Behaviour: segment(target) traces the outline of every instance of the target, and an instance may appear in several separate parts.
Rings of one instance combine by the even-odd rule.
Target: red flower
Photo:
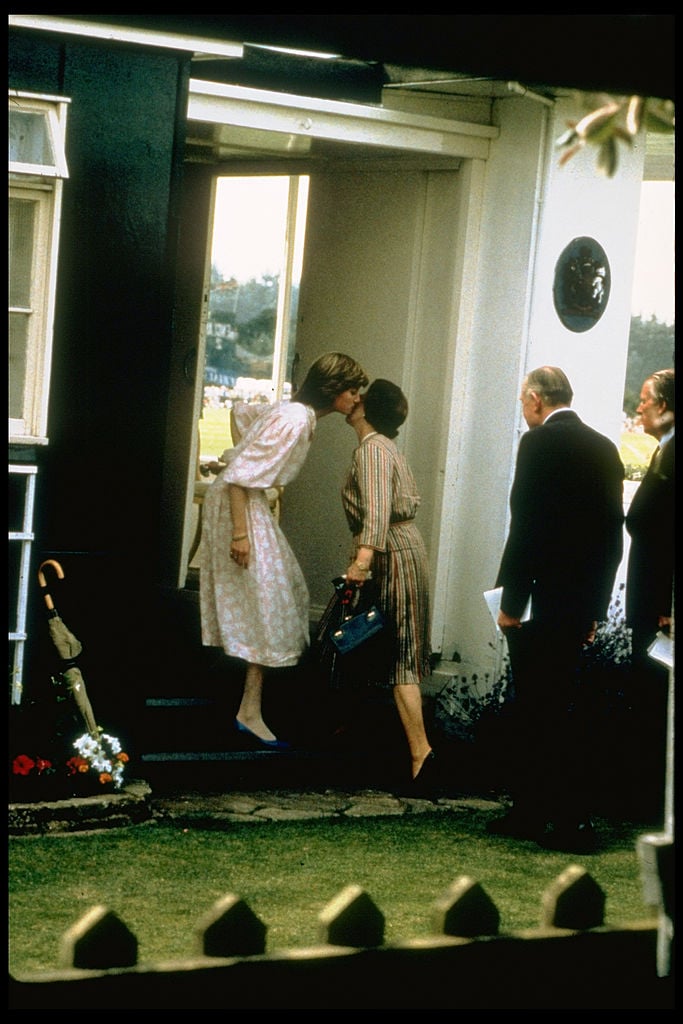
[[[18,775],[27,776],[36,766],[35,762],[28,756],[23,754],[15,757],[13,764],[13,773]]]
[[[39,774],[52,768],[52,763],[48,760],[40,758],[36,758],[36,767]]]
[[[69,775],[73,775],[79,773],[86,773],[89,769],[89,763],[83,758],[79,756],[72,756],[66,763]]]

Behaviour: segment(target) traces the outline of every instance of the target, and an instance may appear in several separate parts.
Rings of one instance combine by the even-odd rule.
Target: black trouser
[[[571,827],[588,818],[588,779],[592,749],[586,711],[581,705],[578,671],[585,628],[541,624],[533,620],[506,632],[515,693],[510,719],[510,770],[509,785],[516,812],[535,821],[550,821]]]
[[[649,656],[648,648],[656,636],[656,625],[635,623],[630,626],[632,631],[631,686],[629,694],[637,724],[637,747],[634,752],[637,758],[637,770],[634,774],[633,784],[636,809],[643,814],[655,820],[662,813],[664,804],[664,790],[667,767],[666,760],[668,717],[669,669]]]

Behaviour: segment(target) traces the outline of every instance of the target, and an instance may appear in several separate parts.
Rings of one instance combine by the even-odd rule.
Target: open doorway
[[[249,176],[223,176],[216,179],[210,245],[210,275],[204,337],[203,373],[197,373],[197,385],[201,390],[197,428],[198,450],[190,529],[193,537],[188,558],[189,568],[198,568],[202,505],[207,487],[213,482],[221,465],[223,452],[232,446],[229,415],[234,401],[267,402],[290,398],[309,180],[307,176],[273,175]]]

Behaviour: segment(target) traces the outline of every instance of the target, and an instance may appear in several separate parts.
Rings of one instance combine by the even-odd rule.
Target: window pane
[[[24,397],[26,378],[28,318],[26,314],[11,313],[9,323],[9,415],[11,419],[21,420],[25,418]]]
[[[217,458],[230,441],[229,414],[233,400],[268,402],[291,394],[291,368],[295,347],[296,323],[308,187],[308,177],[257,176],[218,178],[211,249],[211,274],[204,374],[203,406],[199,422],[200,454],[208,459]]]
[[[239,378],[255,381],[251,387],[267,400],[271,399],[274,345],[279,286],[284,255],[289,179],[285,177],[220,178],[217,187],[212,253],[212,270],[207,331],[205,384],[234,389]],[[245,393],[239,397],[252,397]]]
[[[9,298],[10,306],[28,308],[31,304],[31,270],[33,257],[35,222],[37,205],[34,201],[11,198],[9,210],[10,217],[9,226],[9,257],[10,287]]]
[[[10,109],[10,161],[13,162],[49,166],[55,166],[55,159],[47,124],[47,115],[43,113],[22,111]]]

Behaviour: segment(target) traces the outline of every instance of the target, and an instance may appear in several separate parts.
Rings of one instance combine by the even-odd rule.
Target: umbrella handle
[[[42,562],[38,571],[38,580],[41,588],[45,589],[47,585],[43,571],[43,568],[48,565],[53,566],[59,579],[64,579],[65,575],[61,565],[57,560],[49,559]],[[49,593],[46,593],[44,598],[46,606],[50,611],[54,611],[54,603]]]

